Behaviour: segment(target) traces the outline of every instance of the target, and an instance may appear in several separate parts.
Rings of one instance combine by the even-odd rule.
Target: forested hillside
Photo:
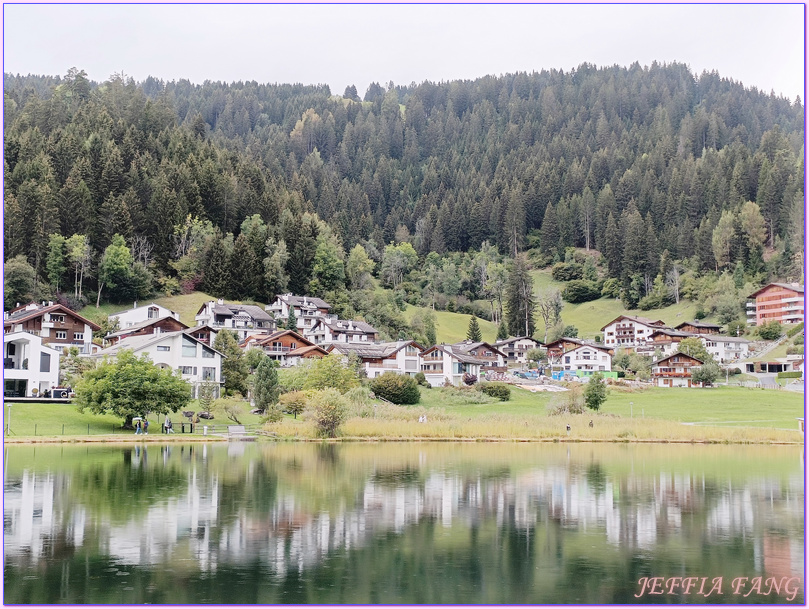
[[[601,68],[585,64],[570,72],[556,70],[407,86],[372,84],[361,101],[353,86],[336,96],[327,87],[292,84],[162,82],[151,77],[141,84],[119,74],[98,85],[74,68],[65,77],[5,75],[4,102],[5,260],[31,264],[44,292],[117,299],[123,301],[157,290],[170,294],[202,287],[211,294],[267,302],[280,290],[331,296],[343,310],[357,309],[347,292],[367,288],[372,273],[407,300],[444,306],[457,300],[496,299],[487,289],[495,265],[526,250],[534,267],[573,260],[571,247],[599,251],[585,279],[608,291],[632,306],[662,290],[669,296],[682,275],[734,273],[737,287],[773,279],[798,279],[803,273],[804,109],[801,100],[791,102],[709,73],[694,75],[682,64]]]

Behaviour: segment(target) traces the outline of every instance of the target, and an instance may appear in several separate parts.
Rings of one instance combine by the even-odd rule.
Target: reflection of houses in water
[[[633,474],[617,479],[606,475],[597,465],[558,465],[516,474],[463,475],[442,471],[427,471],[406,482],[387,482],[370,475],[356,504],[313,513],[293,492],[276,495],[271,506],[244,506],[224,514],[220,505],[225,490],[217,472],[207,472],[204,452],[187,463],[189,472],[182,492],[156,501],[124,523],[111,522],[109,516],[96,516],[66,495],[67,482],[58,475],[24,473],[19,483],[5,487],[5,539],[10,561],[23,551],[34,558],[43,554],[48,539],[67,529],[71,546],[82,547],[86,528],[103,552],[119,563],[151,565],[184,564],[206,571],[214,571],[218,564],[249,564],[258,560],[270,571],[281,576],[289,570],[301,570],[319,563],[331,552],[365,545],[376,535],[402,532],[426,519],[448,527],[493,518],[499,527],[510,526],[530,530],[545,522],[573,531],[602,532],[608,544],[630,548],[648,548],[697,526],[710,540],[745,535],[781,524],[783,536],[768,535],[755,545],[757,567],[773,575],[803,571],[802,539],[783,541],[803,515],[803,479],[792,478],[785,484],[781,481],[750,480],[742,484],[728,482],[720,488],[696,475],[663,473],[654,478]],[[152,464],[161,462],[157,454],[149,453]],[[691,513],[702,513],[703,518],[691,519]]]

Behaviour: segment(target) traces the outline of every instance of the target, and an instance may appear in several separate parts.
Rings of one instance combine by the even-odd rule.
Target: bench
[[[229,425],[227,429],[228,429],[228,437],[230,438],[237,437],[241,437],[246,436],[247,432],[244,425]]]

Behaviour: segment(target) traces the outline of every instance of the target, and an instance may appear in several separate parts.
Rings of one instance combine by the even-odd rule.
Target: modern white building
[[[42,338],[28,332],[19,331],[4,334],[4,397],[24,397],[42,393],[59,385],[59,376],[60,368],[59,351],[44,344]]]
[[[711,334],[712,335],[699,335],[700,340],[717,363],[725,363],[732,362],[747,358],[749,354],[749,347],[750,341],[741,337],[735,337],[723,336]]]
[[[464,374],[474,375],[480,380],[482,369],[489,362],[456,350],[454,345],[441,344],[432,346],[421,353],[421,370],[432,387],[439,387],[448,382],[456,386],[462,386]]]
[[[603,337],[603,344],[607,347],[632,347],[646,344],[650,339],[652,333],[657,329],[665,327],[665,323],[661,320],[654,320],[637,316],[621,315],[602,327]]]
[[[95,354],[96,358],[115,357],[121,350],[130,349],[137,357],[147,353],[152,362],[163,368],[179,371],[183,379],[191,384],[194,398],[198,397],[199,386],[204,383],[213,383],[219,386],[223,384],[221,370],[223,354],[205,344],[191,335],[193,328],[183,331],[125,337],[114,345]]]
[[[136,301],[133,308],[115,313],[108,317],[109,321],[111,322],[117,319],[119,324],[119,329],[122,330],[129,328],[135,325],[156,320],[167,317],[180,321],[180,317],[178,313],[155,303],[139,306]]]
[[[316,320],[311,329],[305,331],[303,335],[317,344],[323,345],[331,343],[356,343],[373,344],[378,338],[378,330],[366,322],[350,320],[341,320],[334,318],[321,317]]]
[[[290,293],[277,296],[272,304],[265,306],[265,310],[271,314],[277,320],[281,320],[285,323],[289,316],[291,309],[296,317],[297,333],[308,337],[318,319],[329,316],[330,305],[322,299],[308,296],[296,296]]]
[[[597,372],[607,372],[611,371],[611,356],[609,350],[589,345],[581,345],[562,354],[560,360],[563,370],[568,371],[582,371],[587,375]]]

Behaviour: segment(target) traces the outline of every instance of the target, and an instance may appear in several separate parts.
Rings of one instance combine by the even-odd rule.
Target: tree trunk
[[[98,289],[96,308],[99,308],[100,304],[100,299],[104,283],[102,281],[99,285],[99,291]]]

